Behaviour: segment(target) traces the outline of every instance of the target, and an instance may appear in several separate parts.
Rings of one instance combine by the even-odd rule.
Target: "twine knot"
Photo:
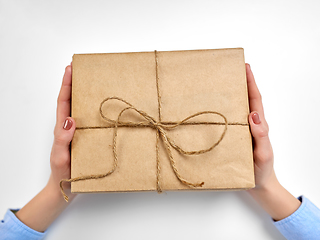
[[[64,192],[62,186],[62,182],[73,182],[82,180],[103,178],[113,173],[118,165],[117,146],[117,139],[118,127],[150,127],[157,130],[157,135],[156,149],[157,155],[157,192],[162,192],[160,184],[160,176],[159,153],[159,136],[161,136],[166,148],[165,148],[169,157],[172,168],[176,176],[183,184],[193,188],[202,187],[205,182],[195,183],[188,181],[181,176],[176,166],[176,163],[172,154],[171,147],[178,151],[180,153],[186,155],[199,155],[210,151],[220,143],[224,137],[227,130],[228,123],[226,118],[222,113],[211,111],[205,111],[196,113],[178,122],[173,122],[169,124],[165,124],[156,120],[148,114],[136,108],[128,102],[121,98],[117,97],[110,97],[105,99],[101,102],[99,111],[102,118],[110,124],[114,128],[113,143],[113,151],[114,161],[113,168],[108,173],[95,175],[86,176],[69,179],[64,179],[60,181],[60,187],[65,200],[68,201],[68,198]],[[187,151],[176,145],[172,139],[168,135],[166,130],[173,129],[181,125],[197,125],[202,124],[207,125],[217,123],[215,122],[196,122],[188,123],[187,121],[200,115],[203,115],[208,114],[218,115],[222,117],[224,121],[223,125],[225,126],[223,132],[218,140],[212,144],[209,148],[201,150],[191,151]],[[125,103],[128,107],[123,108],[118,115],[117,119],[113,120],[105,115],[102,110],[104,104],[111,100],[117,100]],[[146,119],[148,123],[142,122],[120,121],[121,116],[128,110],[133,110]]]

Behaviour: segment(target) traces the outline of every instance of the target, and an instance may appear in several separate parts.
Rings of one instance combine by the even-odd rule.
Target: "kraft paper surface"
[[[228,120],[227,130],[221,142],[210,151],[204,154],[188,156],[171,149],[177,168],[182,177],[191,182],[204,182],[203,186],[195,189],[199,190],[225,190],[248,189],[254,187],[254,176],[252,146],[252,141],[248,123],[249,110],[244,55],[242,47],[232,49],[171,51],[157,51],[159,91],[161,98],[161,122],[178,122],[195,113],[203,111],[215,111],[224,115]],[[114,128],[101,117],[99,110],[101,102],[106,98],[115,96],[124,99],[138,109],[143,111],[159,121],[155,52],[140,52],[136,53],[74,54],[72,68],[72,111],[71,116],[75,119],[77,128],[71,146],[71,178],[109,172],[113,165],[113,140]],[[71,191],[75,193],[119,191],[136,191],[157,190],[156,133],[155,128],[119,127],[117,141],[118,166],[112,174],[103,178],[71,182]],[[189,151],[207,148],[220,138],[225,126],[223,118],[217,115],[202,115],[196,117],[191,121],[213,121],[222,124],[202,125],[182,125],[167,131],[167,135],[180,147]],[[164,143],[160,137],[160,183],[162,190],[195,190],[181,183],[173,171]],[[110,118],[116,120],[120,111],[127,106],[113,100],[102,106],[102,112]],[[121,121],[131,121],[142,122],[147,121],[133,111],[126,111],[121,117]]]

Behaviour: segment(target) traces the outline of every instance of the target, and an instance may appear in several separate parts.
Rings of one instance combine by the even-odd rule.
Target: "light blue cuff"
[[[285,237],[290,240],[320,240],[320,210],[310,201],[304,196],[297,197],[301,202],[300,207],[291,215],[286,218],[279,221],[274,222],[274,224],[281,233]]]
[[[32,229],[21,222],[11,210],[16,211],[20,209],[8,209],[5,215],[3,220],[0,221],[0,240],[13,240],[17,239],[22,240],[38,240],[43,239],[47,231],[43,232],[39,232]]]

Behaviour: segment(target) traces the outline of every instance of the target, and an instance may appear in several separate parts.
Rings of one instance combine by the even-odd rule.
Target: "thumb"
[[[250,113],[249,118],[249,122],[252,135],[254,139],[255,147],[260,148],[269,147],[271,144],[268,135],[269,129],[268,131],[268,126],[265,120],[260,118],[260,116],[258,112],[256,111],[254,111]]]
[[[74,135],[75,130],[76,126],[74,119],[70,117],[67,117],[64,122],[62,126],[60,126],[60,129],[57,129],[54,139],[54,145],[56,145],[56,147],[63,148],[69,148],[69,145]]]

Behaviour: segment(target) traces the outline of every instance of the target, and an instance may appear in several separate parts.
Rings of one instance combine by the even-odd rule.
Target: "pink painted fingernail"
[[[63,128],[66,130],[70,130],[72,126],[73,122],[69,119],[67,118],[64,123]]]
[[[260,117],[258,113],[259,112],[254,112],[252,115],[252,119],[255,124],[260,124],[261,122]]]

